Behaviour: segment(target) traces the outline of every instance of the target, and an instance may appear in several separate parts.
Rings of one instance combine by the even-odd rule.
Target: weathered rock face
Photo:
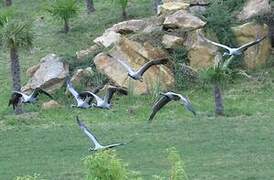
[[[163,65],[151,67],[143,76],[144,81],[142,82],[133,80],[128,77],[127,72],[123,65],[119,63],[118,59],[124,61],[129,64],[132,68],[137,69],[141,67],[148,60],[142,57],[143,56],[149,59],[155,59],[165,57],[167,57],[166,53],[159,49],[151,46],[149,43],[142,44],[123,38],[110,53],[113,56],[111,57],[103,53],[97,55],[94,60],[96,66],[98,70],[105,74],[114,82],[118,85],[124,87],[129,87],[129,89],[132,89],[135,94],[145,94],[151,92],[156,88],[160,86],[164,89],[174,86],[174,79],[172,73],[169,68]]]
[[[41,64],[38,64],[33,66],[26,70],[28,71],[26,73],[28,77],[32,77],[35,72],[39,69],[40,65]]]
[[[61,61],[61,58],[54,54],[50,54],[45,57],[41,59],[39,67],[33,74],[33,75],[29,81],[22,89],[22,91],[26,92],[27,91],[31,91],[34,89],[39,87],[46,90],[47,91],[51,92],[63,86],[64,80],[67,75],[68,75],[69,71],[68,65],[65,63]]]
[[[53,100],[51,100],[42,104],[42,109],[48,110],[49,109],[53,109],[61,107],[61,105],[57,102]]]
[[[240,20],[246,20],[259,15],[263,15],[268,13],[271,12],[271,7],[270,0],[248,0],[245,5],[242,11],[238,14],[237,18]]]
[[[146,21],[144,20],[127,20],[129,21],[124,21],[114,25],[110,28],[106,30],[106,32],[113,31],[117,33],[124,34],[132,33],[135,32],[140,31],[144,29],[146,25]]]
[[[265,64],[271,52],[271,43],[269,38],[268,38],[259,43],[259,44],[252,47],[248,48],[245,52],[244,60],[247,68],[252,69]],[[232,29],[236,37],[236,39],[239,45],[240,45],[256,40],[256,38],[260,38],[269,34],[269,29],[267,25],[261,25],[251,22],[252,23],[248,23],[235,27],[232,28]]]
[[[84,78],[91,77],[94,73],[91,67],[89,67],[85,69],[78,69],[74,74],[71,79],[71,81],[74,85],[79,84],[77,85],[81,84],[81,82]]]
[[[198,29],[203,27],[206,23],[204,22],[199,18],[191,14],[186,11],[182,10],[181,10],[167,16],[163,24],[165,28],[169,28],[174,29],[180,28],[180,30],[185,31],[190,31]]]
[[[184,42],[184,39],[181,37],[171,35],[167,35],[167,34],[163,36],[162,43],[165,47],[165,48],[169,49],[173,48],[182,47]]]
[[[157,13],[158,15],[165,14],[172,12],[174,12],[180,10],[187,10],[189,8],[189,4],[188,3],[180,2],[167,2],[159,6],[158,7]]]
[[[87,49],[78,51],[77,50],[76,55],[78,60],[81,60],[86,57],[90,55],[94,55],[98,54],[101,48],[97,45],[96,44]]]
[[[113,44],[119,41],[121,37],[121,34],[117,33],[113,31],[106,31],[103,35],[95,39],[94,42],[95,43],[100,46],[106,47],[106,48],[111,46]]]
[[[197,31],[189,32],[187,39],[184,43],[185,46],[188,50],[188,57],[190,61],[190,66],[196,69],[198,69],[210,67],[214,65],[215,59],[215,58],[220,57],[219,55],[218,48],[208,43],[202,38],[198,35],[201,34],[201,36],[203,36],[202,32],[199,30],[195,30]]]

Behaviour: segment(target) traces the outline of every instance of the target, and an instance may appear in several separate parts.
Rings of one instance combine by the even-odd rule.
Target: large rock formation
[[[199,18],[193,15],[188,12],[183,10],[179,10],[179,11],[167,16],[163,24],[165,28],[178,29],[179,29],[182,31],[190,31],[198,29],[203,27],[206,23],[204,22]]]
[[[98,44],[96,45],[102,46],[106,48],[109,47],[120,40],[121,36],[122,35],[113,31],[106,31],[102,36],[98,37],[94,40],[94,43]]]
[[[77,50],[76,55],[77,59],[81,61],[81,60],[90,55],[97,55],[100,51],[101,50],[100,46],[99,46],[96,44],[92,46],[87,49],[78,51]]]
[[[91,77],[94,73],[91,67],[87,67],[86,69],[78,69],[73,75],[71,79],[71,82],[75,85],[80,85],[85,78]]]
[[[124,38],[110,51],[111,56],[109,56],[104,53],[100,54],[95,57],[94,62],[99,71],[105,74],[114,82],[118,85],[124,87],[129,87],[134,93],[139,94],[145,94],[151,92],[156,88],[160,87],[166,89],[174,85],[174,79],[172,73],[169,68],[164,65],[154,66],[149,69],[143,76],[144,81],[142,82],[133,80],[128,77],[127,72],[123,65],[119,63],[118,59],[122,60],[129,64],[132,68],[137,69],[141,67],[145,63],[149,61],[143,57],[145,57],[151,60],[164,57],[168,57],[166,53],[160,49],[152,46],[148,43],[141,44]]]
[[[22,91],[26,92],[27,91],[31,91],[34,89],[39,87],[46,90],[50,92],[55,90],[58,89],[63,86],[64,81],[65,77],[69,74],[69,69],[67,64],[61,61],[61,58],[54,54],[50,54],[40,60],[40,65],[34,66],[40,68],[36,68],[35,72],[32,72],[32,76],[28,83],[22,88]]]
[[[162,40],[162,44],[163,44],[165,48],[169,49],[174,48],[182,47],[184,42],[184,38],[172,35],[169,35],[167,34],[163,36]]]
[[[243,9],[237,16],[238,19],[241,20],[246,20],[256,16],[263,15],[268,13],[271,12],[271,7],[270,0],[247,0],[247,1]]]
[[[114,25],[110,28],[105,31],[107,32],[114,31],[114,32],[122,34],[126,34],[135,32],[140,31],[144,29],[146,25],[146,21],[144,20],[133,20],[135,19],[132,20],[124,21]]]
[[[268,35],[269,33],[269,29],[267,25],[266,24],[262,25],[254,23],[255,22],[251,22],[235,27],[231,28],[235,34],[238,44],[240,45],[256,40],[256,38],[260,38]],[[252,47],[248,48],[245,52],[244,60],[247,67],[247,68],[252,69],[265,64],[271,52],[271,43],[269,38],[266,38],[266,39],[259,43],[259,44]]]
[[[159,6],[158,7],[157,13],[158,15],[165,14],[172,12],[174,12],[180,10],[187,10],[189,8],[189,4],[188,3],[180,2],[167,2]]]
[[[42,109],[46,110],[50,109],[54,109],[62,107],[61,106],[57,101],[51,100],[47,102],[44,102],[42,105]]]
[[[191,67],[198,69],[206,68],[214,65],[216,58],[219,58],[220,56],[219,52],[217,47],[213,45],[208,43],[201,37],[200,36],[204,36],[201,30],[196,30],[188,33],[188,36],[184,44],[188,51],[188,56],[190,63]]]

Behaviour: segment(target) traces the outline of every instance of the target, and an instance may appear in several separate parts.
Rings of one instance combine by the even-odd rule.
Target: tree
[[[11,6],[12,4],[12,0],[5,0],[5,5],[7,6]]]
[[[229,68],[229,66],[234,57],[235,56],[231,56],[229,59],[225,60],[222,59],[216,62],[214,66],[215,67],[211,67],[201,73],[203,79],[210,82],[213,86],[213,93],[215,105],[215,114],[218,116],[223,116],[224,114],[224,108],[222,92],[221,87],[225,82],[225,81],[229,80],[234,72]]]
[[[87,13],[89,14],[95,11],[94,3],[93,0],[84,0],[86,1]]]
[[[116,5],[117,4],[121,7],[122,11],[122,17],[124,20],[128,18],[128,15],[126,9],[127,9],[128,1],[129,0],[112,0],[112,3],[113,1]]]
[[[2,25],[1,32],[1,42],[3,46],[4,47],[9,50],[10,57],[12,85],[12,89],[15,91],[20,91],[21,89],[20,65],[18,53],[19,48],[28,48],[32,46],[33,40],[33,35],[31,31],[31,23],[28,22],[11,20],[12,21],[7,21]],[[22,109],[19,105],[15,110],[16,114],[18,114],[22,113]]]
[[[64,32],[67,33],[68,33],[70,29],[69,20],[77,15],[79,8],[78,10],[77,1],[75,0],[55,0],[53,4],[51,4],[49,8],[47,10],[52,16],[57,18],[63,20],[64,24]]]

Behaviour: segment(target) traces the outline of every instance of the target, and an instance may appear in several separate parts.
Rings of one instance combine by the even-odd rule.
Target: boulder
[[[114,31],[114,32],[122,34],[126,34],[135,32],[140,31],[144,29],[146,25],[146,21],[144,20],[133,20],[135,19],[132,20],[124,21],[114,25],[110,28],[105,31],[107,32]]]
[[[86,78],[91,77],[94,73],[91,67],[87,67],[86,69],[78,69],[74,74],[71,79],[71,82],[74,84],[79,84],[77,85],[81,84],[82,80]]]
[[[59,57],[55,54],[50,54],[45,57],[41,59],[39,66],[39,67],[33,74],[31,78],[28,82],[22,89],[23,92],[29,92],[36,88],[40,87],[41,88],[46,90],[47,91],[51,92],[58,89],[63,86],[65,77],[69,74],[69,67],[67,63],[62,62],[60,57]]]
[[[163,3],[163,4],[158,6],[157,13],[158,15],[165,14],[172,12],[174,12],[180,10],[187,10],[189,8],[189,4],[188,3],[180,2],[165,2],[167,3]]]
[[[233,31],[237,41],[239,45],[240,45],[256,40],[256,38],[260,38],[269,34],[269,29],[267,25],[265,24],[261,25],[254,22],[250,22],[239,26],[233,27],[232,26],[232,31]],[[245,63],[247,68],[252,69],[253,69],[261,65],[265,65],[268,58],[271,53],[271,43],[269,37],[258,44],[254,46],[249,48],[245,51],[244,60]]]
[[[46,110],[51,109],[53,109],[61,107],[61,105],[57,102],[55,100],[51,100],[42,104],[42,109]]]
[[[38,65],[35,65],[27,69],[26,73],[28,77],[32,77],[35,72],[39,69],[40,65],[41,64],[36,64]]]
[[[201,37],[198,35],[204,36],[200,29],[192,32],[189,32],[187,38],[184,43],[184,46],[187,48],[188,52],[188,57],[190,62],[190,66],[194,68],[194,69],[198,69],[207,68],[213,66],[217,58],[221,57],[217,47],[207,42]]]
[[[109,47],[120,40],[121,36],[122,35],[113,31],[106,31],[102,36],[98,37],[94,40],[94,43],[98,44],[96,45],[102,46],[106,48]]]
[[[78,51],[76,52],[76,56],[78,60],[81,60],[90,55],[94,55],[94,56],[99,53],[100,49],[101,50],[100,46],[99,46],[95,44],[96,45],[94,45],[87,49]]]
[[[184,42],[184,38],[172,35],[169,35],[167,34],[163,36],[162,40],[162,44],[163,44],[165,48],[169,49],[173,48],[182,47]]]
[[[143,76],[143,82],[133,80],[128,77],[126,69],[124,67],[117,59],[124,61],[132,67],[132,68],[137,69],[149,60],[167,57],[166,53],[160,49],[154,47],[148,43],[141,44],[131,40],[124,38],[109,52],[112,55],[110,56],[104,53],[101,53],[96,56],[94,60],[97,69],[101,72],[107,75],[113,82],[122,87],[127,87],[131,90],[136,94],[145,94],[151,92],[157,88],[166,89],[170,87],[174,86],[174,80],[173,75],[170,69],[164,65],[154,66],[149,69]]]
[[[203,27],[206,23],[204,22],[199,18],[183,10],[179,10],[179,11],[167,16],[163,24],[164,26],[164,28],[171,29],[179,29],[183,31],[190,31],[198,29]]]
[[[237,16],[238,19],[243,21],[251,18],[257,16],[266,14],[270,12],[271,12],[271,5],[270,0],[247,0],[246,4],[245,5],[242,10]]]

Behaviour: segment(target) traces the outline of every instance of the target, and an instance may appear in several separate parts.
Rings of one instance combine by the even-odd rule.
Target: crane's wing
[[[23,96],[21,92],[14,91],[11,95],[11,99],[10,97],[8,106],[12,105],[14,110],[16,107],[20,102],[20,98]]]
[[[244,51],[245,51],[250,47],[259,43],[267,37],[268,36],[265,36],[261,38],[251,42],[245,44],[240,47],[239,50]]]
[[[91,104],[94,98],[94,96],[88,92],[86,91],[79,93],[79,97],[82,99],[83,99],[89,104]],[[93,94],[97,94],[103,87],[104,86],[98,86],[93,90],[92,91]]]
[[[160,97],[158,101],[153,105],[152,109],[152,113],[150,114],[149,121],[152,121],[157,112],[164,106],[169,102],[172,100],[170,98],[166,96],[161,96],[163,97]]]
[[[76,119],[77,123],[82,131],[88,136],[90,140],[94,143],[95,147],[100,147],[98,146],[102,147],[101,146],[97,139],[95,135],[94,136],[90,129],[85,126],[85,124],[80,121],[78,116],[76,116]]]
[[[114,143],[116,144],[112,144],[105,146],[104,145],[104,149],[108,149],[113,148],[119,146],[127,144],[125,143]]]
[[[122,64],[122,66],[126,69],[128,73],[134,73],[134,70],[125,62],[124,61],[117,58],[118,62]]]
[[[196,112],[192,105],[192,104],[188,98],[183,96],[179,94],[179,96],[182,101],[182,102],[187,110],[188,110],[193,113],[194,116],[196,116]]]
[[[48,93],[42,89],[41,88],[37,88],[33,91],[32,96],[32,97],[36,98],[38,95],[42,93],[46,95],[52,99],[54,98]]]
[[[66,81],[67,87],[67,88],[72,95],[73,95],[76,100],[78,99],[79,95],[78,93],[74,88],[70,80],[68,80]]]
[[[214,45],[225,49],[230,50],[231,48],[225,45],[218,43],[217,43],[206,38],[200,35],[201,38],[210,43]]]
[[[114,86],[110,86],[109,88],[108,86],[107,93],[104,98],[105,101],[109,103],[110,103],[114,93],[117,92],[122,93],[120,94],[127,95],[128,93],[128,91],[122,88]]]
[[[103,101],[101,98],[92,92],[88,91],[84,91],[83,93],[82,91],[82,94],[86,94],[86,96],[93,96],[96,100],[98,102]]]
[[[155,65],[164,64],[168,62],[168,59],[167,58],[163,58],[165,59],[153,60],[148,62],[143,65],[137,72],[141,77],[151,66]]]

